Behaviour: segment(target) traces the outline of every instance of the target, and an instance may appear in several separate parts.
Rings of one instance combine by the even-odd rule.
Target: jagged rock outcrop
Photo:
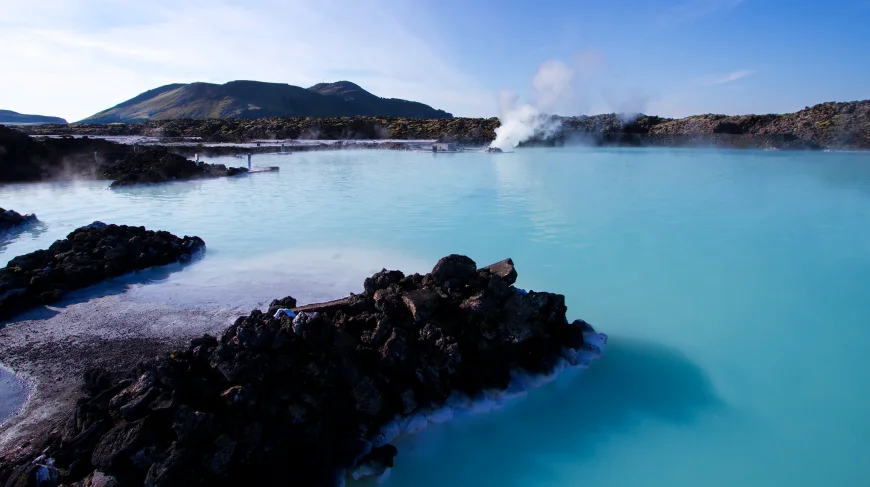
[[[530,141],[529,145],[558,145],[569,142],[582,142],[603,145],[701,146],[708,145],[727,148],[838,149],[870,149],[870,100],[844,103],[823,103],[794,113],[782,114],[728,116],[712,114],[692,116],[680,119],[670,119],[646,115],[628,116],[614,114],[574,117],[555,117],[562,128],[552,135],[542,135]]]
[[[13,210],[0,208],[0,233],[4,233],[37,221],[36,215],[32,214],[25,214],[23,215]]]
[[[98,152],[106,157],[112,157],[116,154],[125,154],[132,151],[132,147],[126,146],[101,139],[65,137],[40,140],[30,137],[18,130],[0,124],[0,183],[85,178],[94,178],[95,160],[94,153]]]
[[[410,431],[451,418],[450,401],[508,388],[513,370],[545,375],[565,360],[576,364],[578,350],[595,347],[583,338],[592,329],[583,321],[567,322],[564,296],[545,292],[527,292],[513,287],[517,275],[511,260],[479,269],[469,257],[454,255],[443,258],[427,276],[382,270],[364,282],[364,293],[328,303],[298,306],[292,296],[271,302],[269,314],[256,310],[238,319],[218,337],[206,336],[191,341],[188,348],[143,364],[121,377],[95,370],[85,375],[84,395],[67,422],[40,445],[41,458],[18,458],[0,466],[0,483],[30,482],[39,471],[66,485],[92,485],[97,481],[119,486],[341,485],[345,476],[377,476],[393,465],[398,451],[389,441],[403,428]]]
[[[149,231],[144,228],[122,225],[107,225],[99,222],[74,230],[65,239],[54,242],[48,249],[40,250],[13,258],[0,272],[0,320],[5,320],[32,307],[58,301],[69,291],[86,287],[110,278],[137,270],[188,260],[205,249],[205,243],[198,237],[178,237],[166,231]]]
[[[204,179],[231,176],[248,172],[247,168],[238,167],[228,168],[222,164],[209,164],[190,160],[180,155],[163,150],[144,150],[127,155],[123,160],[112,163],[103,163],[98,166],[100,174],[104,179],[113,179],[112,187],[127,186],[148,183],[157,183],[180,180]]]
[[[0,183],[5,182],[81,179],[113,179],[112,187],[148,183],[157,183],[182,180],[223,177],[246,173],[248,168],[195,162],[163,148],[140,148],[89,137],[32,138],[22,132],[0,125]]]
[[[649,133],[658,134],[720,134],[766,136],[779,135],[789,135],[801,140],[810,142],[824,148],[847,148],[870,149],[870,100],[857,102],[839,103],[832,102],[819,104],[794,113],[778,115],[744,115],[740,116],[710,115],[693,116],[678,120],[670,120],[652,127]]]

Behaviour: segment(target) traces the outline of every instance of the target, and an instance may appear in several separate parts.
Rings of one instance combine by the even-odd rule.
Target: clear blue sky
[[[773,0],[552,1],[408,0],[283,0],[155,0],[146,3],[115,0],[0,0],[0,61],[5,73],[0,79],[0,108],[79,119],[157,86],[172,82],[253,79],[304,85],[341,79],[354,81],[378,95],[419,100],[462,116],[497,116],[500,91],[515,91],[522,102],[545,103],[547,111],[571,114],[634,110],[675,117],[696,113],[760,113],[793,111],[819,102],[870,99],[870,0],[791,1]],[[558,68],[542,78],[546,94],[533,89],[533,80],[542,65]]]

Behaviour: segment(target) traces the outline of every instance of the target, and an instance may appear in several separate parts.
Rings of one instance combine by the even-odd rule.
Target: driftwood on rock
[[[84,395],[64,425],[53,432],[40,447],[41,456],[0,462],[0,485],[29,485],[37,464],[58,483],[67,485],[172,486],[290,485],[306,486],[341,485],[345,476],[378,476],[394,465],[397,449],[389,443],[398,431],[397,418],[412,418],[406,429],[419,428],[413,422],[436,424],[450,419],[446,405],[458,395],[464,397],[507,388],[516,370],[545,375],[586,346],[583,333],[592,329],[584,322],[568,323],[564,295],[515,289],[517,274],[510,259],[479,269],[470,258],[453,254],[440,260],[431,273],[423,275],[384,270],[365,280],[364,293],[318,305],[299,306],[291,296],[271,302],[268,314],[257,310],[239,318],[217,338],[207,335],[192,341],[187,349],[142,364],[122,377],[92,370],[85,377]]]

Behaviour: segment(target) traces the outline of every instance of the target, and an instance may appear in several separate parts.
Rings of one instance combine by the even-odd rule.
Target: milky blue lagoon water
[[[203,261],[139,287],[137,299],[253,306],[290,293],[305,301],[361,290],[361,277],[384,266],[425,272],[446,253],[465,253],[483,265],[508,257],[515,259],[522,287],[566,294],[570,318],[583,318],[611,336],[607,355],[582,374],[566,376],[515,405],[489,415],[433,428],[404,443],[388,486],[496,485],[511,486],[593,485],[602,486],[867,486],[870,458],[870,154],[616,149],[521,150],[511,154],[437,154],[372,151],[303,153],[255,157],[255,164],[280,165],[280,173],[109,191],[104,181],[0,186],[0,207],[36,213],[46,223],[3,245],[1,260],[48,245],[74,228],[97,219],[202,236],[209,248]],[[241,166],[240,158],[219,161]]]

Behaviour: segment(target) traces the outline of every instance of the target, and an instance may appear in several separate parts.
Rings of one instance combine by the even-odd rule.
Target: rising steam
[[[551,112],[573,99],[573,88],[574,70],[560,61],[547,61],[541,65],[532,82],[534,97],[533,102],[520,105],[518,104],[519,96],[512,92],[501,92],[500,97],[500,127],[496,128],[496,138],[490,146],[504,150],[517,147],[520,143],[535,137],[550,137],[560,130],[561,122],[556,118],[543,112]]]
[[[545,61],[532,79],[532,95],[530,101],[520,104],[518,94],[511,92],[501,92],[499,100],[499,116],[501,124],[495,131],[496,137],[491,146],[504,150],[513,148],[530,139],[548,139],[560,134],[562,130],[562,121],[557,115],[577,115],[605,109],[618,111],[620,121],[624,124],[630,123],[642,112],[650,98],[646,92],[620,86],[618,80],[607,76],[604,57],[597,50],[586,50],[575,54],[570,65],[558,60]],[[584,85],[578,84],[581,79]]]

